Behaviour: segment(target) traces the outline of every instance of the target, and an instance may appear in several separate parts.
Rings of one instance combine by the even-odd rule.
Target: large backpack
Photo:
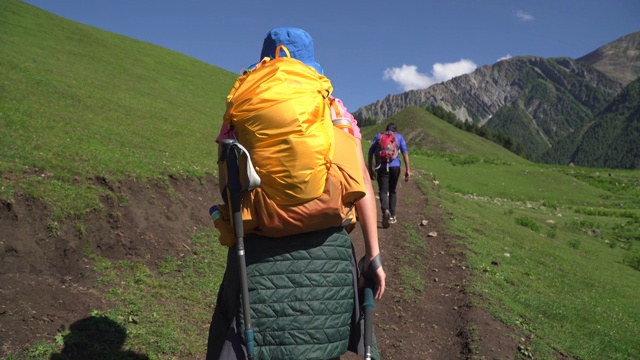
[[[357,141],[352,135],[333,126],[329,98],[333,90],[330,80],[298,60],[288,57],[280,57],[278,48],[275,59],[265,58],[253,68],[238,78],[227,98],[227,109],[223,120],[229,128],[236,131],[238,141],[247,151],[252,160],[254,169],[261,179],[260,187],[244,194],[242,207],[244,232],[248,234],[254,233],[271,237],[280,237],[329,228],[348,225],[351,230],[356,222],[354,203],[365,195],[362,172],[357,153]],[[224,206],[219,206],[223,216],[215,224],[221,233],[220,243],[230,246],[235,242],[229,221],[228,209]],[[220,164],[220,185],[224,187],[226,177],[224,164]],[[288,56],[287,48],[282,47]]]
[[[376,152],[379,164],[389,164],[393,160],[398,157],[399,151],[397,140],[395,132],[391,131],[386,131],[381,134],[379,138]]]

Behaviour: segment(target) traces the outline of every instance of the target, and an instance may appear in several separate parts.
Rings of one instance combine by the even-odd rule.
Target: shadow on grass
[[[105,316],[94,316],[82,319],[72,324],[69,329],[70,330],[64,337],[64,346],[61,352],[52,354],[49,360],[84,360],[88,359],[103,360],[117,360],[121,359],[134,360],[149,360],[149,356],[131,351],[121,350],[126,340],[126,328],[122,326]]]

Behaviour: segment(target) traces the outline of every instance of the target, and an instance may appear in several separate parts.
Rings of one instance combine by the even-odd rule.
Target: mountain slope
[[[522,90],[515,99],[495,113],[486,123],[487,128],[496,131],[502,131],[524,144],[527,151],[534,160],[541,161],[541,155],[555,144],[560,139],[575,133],[586,122],[607,105],[614,95],[620,91],[621,87],[600,73],[567,58],[550,59],[536,58],[526,58],[526,64],[518,73],[517,78]]]
[[[355,115],[360,119],[373,117],[379,121],[408,106],[425,104],[438,105],[455,114],[459,119],[485,125],[496,131],[503,131],[524,144],[527,151],[533,159],[537,160],[556,140],[569,134],[580,128],[582,123],[606,106],[609,101],[621,90],[622,86],[591,67],[567,58],[547,59],[536,57],[518,57],[498,62],[493,65],[482,67],[473,72],[427,88],[387,97],[384,102],[379,102],[358,110]]]
[[[640,31],[618,39],[577,60],[566,58],[517,57],[478,68],[473,72],[427,88],[388,96],[383,100],[358,109],[355,113],[356,118],[368,124],[379,122],[410,106],[439,106],[456,115],[460,120],[475,123],[506,134],[523,145],[529,158],[539,162],[568,164],[587,125],[604,109],[623,88],[640,73]],[[627,152],[623,145],[623,152]]]

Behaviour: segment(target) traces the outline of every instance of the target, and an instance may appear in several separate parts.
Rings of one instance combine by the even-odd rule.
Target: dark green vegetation
[[[640,169],[640,77],[626,87],[595,119],[586,130],[582,141],[573,155],[574,161],[585,166],[602,166],[610,168],[623,168],[630,167],[634,169]]]
[[[493,315],[522,333],[520,355],[532,354],[535,359],[560,359],[559,353],[579,359],[634,359],[640,353],[638,320],[640,312],[640,171],[594,169],[534,164],[485,139],[459,129],[423,109],[414,106],[392,117],[410,144],[414,176],[426,193],[446,206],[449,225],[467,247],[467,265],[474,275],[467,290],[477,295],[478,304],[489,309]],[[115,182],[127,178],[164,182],[170,177],[200,178],[215,172],[214,140],[224,108],[224,99],[236,75],[168,50],[61,19],[15,0],[0,1],[0,122],[3,132],[0,143],[0,199],[4,205],[19,197],[29,196],[46,201],[51,207],[50,238],[57,237],[56,219],[80,218],[102,208],[99,196],[110,192],[94,185],[96,177]],[[216,231],[201,228],[188,242],[189,251],[183,257],[167,257],[153,267],[137,261],[105,259],[89,248],[83,249],[92,268],[100,275],[94,286],[113,305],[109,310],[87,314],[91,326],[106,327],[118,338],[127,329],[122,355],[143,352],[153,359],[183,358],[201,354],[217,284],[209,279],[220,279],[226,251],[215,244]],[[22,353],[1,354],[6,359],[46,359],[62,351],[62,345],[77,340],[72,328],[51,336],[51,341],[30,344]],[[421,285],[410,267],[404,269],[404,292]],[[363,129],[365,150],[376,132],[382,130],[382,125]],[[425,251],[417,236],[407,227],[407,237],[417,251]],[[186,316],[204,327],[184,328]]]
[[[503,67],[502,72],[516,71],[514,81],[522,88],[519,95],[499,109],[485,125],[491,129],[503,131],[523,143],[527,152],[533,159],[540,160],[541,154],[548,150],[553,151],[553,145],[561,138],[568,135],[575,136],[572,130],[589,120],[612,99],[613,95],[608,89],[600,87],[590,79],[580,76],[581,66],[570,59],[546,59],[530,57],[506,60],[518,62],[512,66],[508,64],[495,64]]]
[[[489,140],[522,157],[526,157],[527,155],[523,144],[514,140],[513,138],[502,131],[493,131],[487,127],[478,125],[471,122],[464,122],[460,120],[452,113],[447,111],[441,107],[437,106],[426,106],[425,109],[439,118],[444,120],[458,128],[477,135]]]

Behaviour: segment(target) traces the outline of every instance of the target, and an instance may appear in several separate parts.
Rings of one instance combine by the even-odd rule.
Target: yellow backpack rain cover
[[[261,181],[262,187],[277,204],[294,204],[317,198],[323,191],[327,173],[333,154],[333,126],[328,108],[328,97],[333,90],[330,81],[296,59],[280,57],[272,60],[264,60],[253,70],[239,78],[227,98],[227,110],[224,119],[228,126],[237,131],[237,139],[249,152]]]
[[[353,136],[333,126],[329,104],[329,97],[333,90],[330,80],[296,59],[276,56],[276,59],[265,58],[253,69],[238,78],[227,98],[227,108],[223,120],[229,128],[235,130],[238,142],[246,148],[251,157],[255,169],[261,180],[261,187],[243,195],[243,213],[244,231],[248,234],[254,233],[272,237],[286,236],[351,223],[351,229],[355,223],[354,203],[365,195],[361,168],[358,161],[356,140]],[[229,224],[215,223],[221,233],[220,242],[224,245],[232,245],[235,241]],[[222,205],[223,215],[220,221],[229,221],[228,211]],[[220,179],[226,178],[225,167],[220,165]],[[333,156],[336,147],[340,153]]]

